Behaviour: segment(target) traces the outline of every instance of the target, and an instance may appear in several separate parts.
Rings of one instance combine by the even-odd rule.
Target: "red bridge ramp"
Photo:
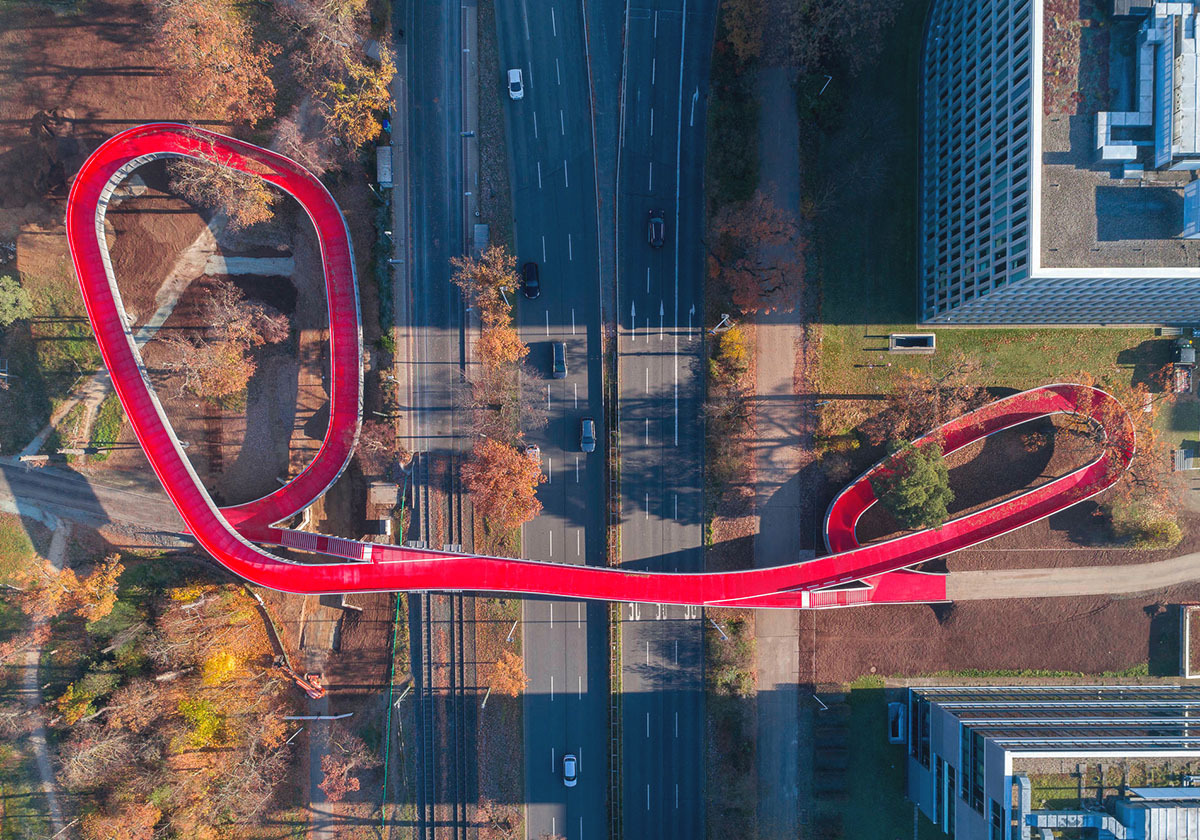
[[[230,571],[254,583],[288,592],[313,593],[413,590],[466,590],[659,603],[796,608],[945,600],[945,578],[905,571],[926,561],[979,543],[1063,509],[1112,486],[1133,455],[1133,426],[1117,401],[1101,390],[1078,385],[1052,385],[1013,395],[946,424],[917,444],[939,437],[958,448],[1003,428],[1054,413],[1082,414],[1105,431],[1106,455],[1056,481],[941,527],[859,547],[853,536],[854,523],[870,503],[869,472],[837,496],[825,522],[832,555],[803,563],[787,563],[773,568],[714,574],[649,573],[437,552],[381,545],[275,527],[315,501],[336,481],[352,456],[362,416],[361,327],[352,247],[344,218],[320,181],[290,159],[241,141],[184,125],[156,123],[124,131],[98,147],[77,175],[68,200],[67,235],[88,316],[121,403],[156,474],[199,544]],[[305,209],[317,232],[327,291],[330,343],[330,420],[321,448],[306,469],[274,493],[245,504],[219,509],[191,466],[152,387],[126,319],[104,236],[104,214],[116,186],[139,165],[162,157],[200,157],[261,177],[293,197]],[[270,552],[271,545],[304,550],[318,562],[293,562]]]

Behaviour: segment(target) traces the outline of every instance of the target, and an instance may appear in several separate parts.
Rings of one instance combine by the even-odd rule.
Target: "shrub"
[[[215,741],[224,723],[224,718],[215,708],[211,701],[204,699],[184,699],[179,702],[178,710],[189,727],[186,743],[188,747],[199,749],[210,745]]]

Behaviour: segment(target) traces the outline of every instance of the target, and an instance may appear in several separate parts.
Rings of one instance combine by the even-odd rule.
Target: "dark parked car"
[[[540,290],[539,269],[537,264],[533,262],[528,262],[523,265],[522,272],[522,292],[527,299],[536,299],[540,294]]]
[[[651,210],[648,214],[648,241],[650,246],[657,248],[663,247],[665,240],[665,220],[664,211],[660,210]]]
[[[552,346],[552,378],[557,379],[567,378],[567,365],[565,357],[565,342],[554,342]]]

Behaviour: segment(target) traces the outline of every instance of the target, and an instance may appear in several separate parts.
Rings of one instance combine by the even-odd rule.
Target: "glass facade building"
[[[1169,685],[1141,686],[970,686],[911,688],[908,697],[908,794],[922,812],[946,833],[964,840],[1005,840],[1028,837],[1028,800],[1022,806],[1019,763],[1025,759],[1133,760],[1200,757],[1200,686]]]
[[[1178,265],[1155,266],[1159,251],[1148,250],[1144,260],[1127,252],[1121,265],[1042,265],[1043,0],[933,0],[926,25],[921,69],[918,226],[919,318],[929,324],[1188,324],[1200,322],[1200,262],[1186,255]],[[1109,247],[1109,226],[1120,226],[1120,218],[1090,225]],[[1105,249],[1080,243],[1081,255],[1103,260]],[[1097,206],[1094,194],[1082,214]],[[1155,243],[1169,250],[1171,239]],[[1095,114],[1070,118],[1095,120]]]

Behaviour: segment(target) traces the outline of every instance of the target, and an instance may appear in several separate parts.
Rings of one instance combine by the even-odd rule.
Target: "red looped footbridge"
[[[1097,388],[1070,384],[1049,385],[1009,396],[953,420],[915,442],[919,446],[938,439],[948,453],[1002,430],[1054,414],[1079,414],[1103,432],[1103,452],[1096,460],[1053,481],[935,528],[860,547],[854,534],[857,521],[875,501],[869,480],[877,465],[842,491],[831,505],[824,525],[830,556],[755,570],[708,574],[654,573],[442,552],[358,541],[278,527],[324,494],[347,466],[358,438],[362,403],[361,327],[352,247],[346,223],[331,195],[316,177],[288,158],[241,141],[185,125],[157,123],[129,129],[104,142],[85,162],[72,185],[67,208],[67,235],[88,316],[116,390],[139,441],[169,497],[202,547],[229,570],[253,583],[288,592],[315,593],[414,590],[481,591],[687,605],[806,608],[946,600],[945,576],[914,571],[920,564],[988,540],[1058,512],[1111,487],[1133,458],[1135,442],[1131,419],[1117,400]],[[294,198],[313,221],[319,243],[327,295],[330,343],[330,421],[319,453],[303,471],[273,493],[252,502],[219,509],[193,469],[153,389],[127,321],[108,252],[103,223],[108,203],[124,178],[151,159],[198,156],[264,179]],[[271,553],[274,545],[314,555],[317,562],[296,562]]]

